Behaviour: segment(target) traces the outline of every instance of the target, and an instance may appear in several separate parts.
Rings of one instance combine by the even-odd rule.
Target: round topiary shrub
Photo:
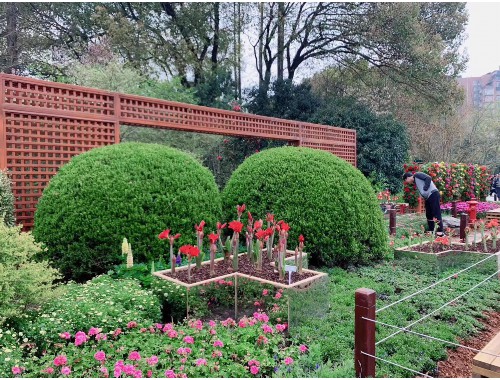
[[[194,224],[204,219],[208,228],[214,228],[221,215],[221,199],[213,175],[189,154],[161,145],[137,143],[124,143],[93,149],[75,157],[60,169],[43,192],[37,207],[33,232],[36,239],[46,244],[48,256],[53,266],[60,269],[67,279],[83,281],[105,272],[121,261],[121,247],[124,236],[130,241],[135,262],[163,258],[168,259],[169,241],[158,239],[158,234],[168,227],[174,233],[182,233],[181,239],[176,240],[176,246],[195,242]]]
[[[368,181],[360,171],[345,161],[328,152],[307,148],[283,147],[266,150],[251,156],[242,163],[232,175],[222,194],[225,221],[234,218],[234,205],[244,203],[255,218],[262,218],[269,212],[275,214],[275,218],[282,219],[290,224],[289,239],[289,249],[294,249],[299,235],[303,234],[305,238],[305,251],[311,253],[312,262],[329,266],[365,263],[373,259],[381,259],[387,251],[387,234],[384,227],[383,218],[376,196]]]
[[[6,172],[0,170],[0,221],[11,227],[15,225],[14,202],[14,197],[11,188],[11,182]]]

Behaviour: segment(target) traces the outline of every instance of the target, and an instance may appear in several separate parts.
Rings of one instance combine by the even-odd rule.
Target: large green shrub
[[[0,223],[2,221],[8,226],[14,226],[15,222],[14,205],[14,197],[11,188],[11,182],[8,176],[4,171],[0,170]]]
[[[245,203],[254,216],[260,218],[271,212],[279,219],[287,221],[291,227],[289,239],[291,249],[295,248],[299,234],[304,234],[306,241],[305,251],[310,252],[314,261],[329,265],[344,265],[367,262],[373,259],[382,258],[387,248],[387,237],[377,199],[369,183],[361,172],[343,160],[327,152],[308,148],[284,147],[266,150],[252,156],[243,162],[233,174],[223,192],[223,205],[226,221],[234,217],[234,205]]]
[[[47,262],[34,262],[33,257],[43,249],[34,240],[31,233],[21,232],[21,226],[9,227],[0,222],[0,326],[8,319],[21,316],[26,310],[36,308],[53,297],[52,282],[59,277],[57,271],[49,266]]]
[[[121,261],[121,245],[125,236],[131,244],[135,262],[165,257],[168,250],[168,242],[158,240],[158,234],[166,228],[183,235],[175,244],[195,243],[194,224],[205,220],[208,228],[215,229],[215,223],[221,215],[220,195],[212,174],[191,156],[176,149],[154,144],[126,143],[94,149],[75,157],[67,164],[63,166],[44,191],[36,210],[34,233],[36,239],[48,246],[48,256],[56,267],[60,268],[65,277],[80,281],[89,279],[98,274],[104,273]]]

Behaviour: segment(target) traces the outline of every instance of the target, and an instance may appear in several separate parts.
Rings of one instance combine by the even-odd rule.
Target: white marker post
[[[289,286],[291,283],[291,276],[293,272],[297,272],[297,266],[289,265],[285,265],[285,271],[288,272],[289,272]]]

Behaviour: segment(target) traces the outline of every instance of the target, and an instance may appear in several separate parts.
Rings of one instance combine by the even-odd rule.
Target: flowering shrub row
[[[95,378],[110,377],[132,378],[217,377],[231,378],[240,377],[270,377],[276,372],[293,366],[299,357],[309,351],[305,345],[288,345],[284,333],[288,329],[285,323],[273,325],[265,313],[256,312],[250,317],[245,317],[237,321],[230,318],[219,322],[211,321],[204,323],[200,320],[192,320],[179,325],[169,324],[140,324],[132,320],[115,329],[93,327],[88,330],[75,332],[61,331],[55,336],[50,337],[56,342],[49,347],[41,358],[28,357],[25,359],[13,358],[9,373],[1,373],[2,377],[24,376],[47,377],[91,377]]]
[[[418,164],[404,165],[405,172],[412,172],[421,171],[431,176],[436,186],[440,192],[442,202],[448,202],[456,200],[470,200],[473,196],[477,199],[485,199],[488,194],[490,184],[489,182],[491,177],[488,170],[485,166],[475,164],[453,163],[441,163],[430,163],[420,166]],[[405,202],[409,203],[412,207],[416,207],[419,194],[415,184],[404,184],[404,196]]]
[[[487,202],[479,202],[476,206],[477,213],[484,213],[491,210],[498,208],[498,204],[497,203]],[[458,213],[467,212],[469,208],[469,206],[467,202],[457,202],[457,211]],[[446,211],[447,211],[451,210],[452,206],[451,202],[449,202],[441,205],[441,210]]]

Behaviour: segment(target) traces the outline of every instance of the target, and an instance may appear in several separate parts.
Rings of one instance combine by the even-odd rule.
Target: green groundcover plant
[[[245,204],[254,215],[274,214],[276,220],[285,220],[290,226],[289,241],[296,241],[301,233],[305,238],[305,250],[312,255],[312,260],[329,266],[365,263],[382,258],[387,251],[387,234],[384,229],[382,214],[376,197],[369,183],[361,172],[345,161],[327,152],[308,148],[282,147],[263,151],[248,158],[233,173],[222,194],[225,219],[230,220],[233,204]]]
[[[161,145],[137,143],[124,143],[93,149],[75,157],[60,169],[44,191],[37,208],[33,233],[37,241],[45,243],[48,249],[45,255],[55,267],[59,268],[66,278],[81,282],[90,279],[96,275],[105,273],[121,261],[121,247],[124,236],[129,240],[136,262],[156,260],[166,253],[164,242],[154,238],[167,227],[182,235],[177,243],[181,245],[191,241],[194,223],[204,222],[213,229],[221,213],[220,195],[212,174],[189,154]]]
[[[106,330],[112,329],[124,322],[132,320],[142,323],[149,323],[160,320],[160,304],[158,298],[153,295],[151,291],[142,289],[137,281],[131,279],[115,280],[106,275],[101,275],[84,284],[71,283],[65,286],[65,294],[55,300],[46,304],[40,313],[33,316],[28,316],[22,326],[25,335],[39,353],[58,342],[59,333],[66,331],[72,331],[87,330],[93,326],[98,326]]]

